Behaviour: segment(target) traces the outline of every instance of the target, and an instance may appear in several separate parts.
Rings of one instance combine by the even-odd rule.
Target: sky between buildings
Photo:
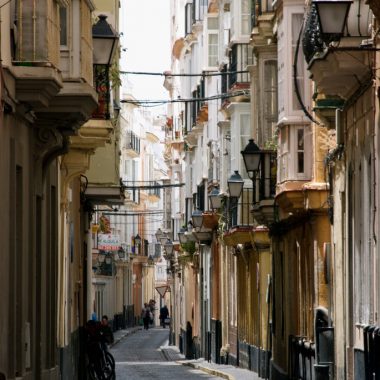
[[[163,72],[170,69],[171,48],[170,45],[170,0],[121,0],[120,24],[121,40],[121,71]],[[151,76],[126,74],[122,75],[123,87],[123,92],[131,93],[136,99],[150,99],[155,100],[164,99],[168,99],[168,93],[163,86],[164,77],[160,76]]]

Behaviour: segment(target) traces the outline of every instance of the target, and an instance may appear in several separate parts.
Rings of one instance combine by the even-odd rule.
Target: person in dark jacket
[[[107,344],[111,344],[114,342],[114,338],[112,330],[109,324],[108,317],[107,315],[103,315],[102,317],[100,330]]]
[[[162,326],[164,329],[166,325],[165,320],[169,317],[169,313],[168,309],[166,305],[164,305],[160,310],[160,314],[159,318]]]
[[[148,303],[144,303],[144,309],[143,307],[141,318],[142,316],[144,327],[144,329],[148,330],[149,328],[150,321],[152,318],[152,314],[149,306]]]

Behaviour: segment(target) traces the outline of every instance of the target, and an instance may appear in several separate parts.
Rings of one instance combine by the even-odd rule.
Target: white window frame
[[[236,0],[231,3],[231,41],[236,42],[244,42],[248,43],[250,38],[251,30],[250,26],[251,22],[250,5],[251,4],[250,0]],[[243,14],[244,5],[243,5],[246,1],[249,13]],[[244,25],[247,29],[249,33],[243,33]]]
[[[261,105],[260,109],[261,111],[259,127],[261,129],[259,135],[259,142],[263,144],[274,137],[276,129],[278,117],[278,81],[277,77],[278,71],[278,63],[275,57],[268,56],[260,62],[260,88],[262,88],[262,95],[259,100]],[[276,66],[276,70],[270,72],[274,76],[266,75],[266,68],[272,66]],[[266,112],[268,111],[274,111],[272,112]]]
[[[286,125],[280,128],[279,137],[279,159],[278,178],[278,182],[280,183],[288,179],[289,175],[287,174],[289,173],[288,162],[290,162],[290,139],[289,134],[290,125]]]
[[[279,20],[278,29],[278,42],[277,46],[278,58],[278,111],[280,123],[284,121],[295,123],[308,120],[305,115],[297,100],[294,87],[293,72],[294,54],[299,32],[298,27],[294,32],[292,24],[296,17],[303,18],[304,14],[303,6],[299,5],[288,5],[284,4],[283,17]],[[304,61],[301,44],[298,54],[298,62],[297,69],[298,79],[301,84],[299,88],[303,98],[303,103],[306,109],[310,109],[311,105],[311,83],[307,71],[307,66]],[[292,49],[286,48],[292,45]]]
[[[213,15],[209,15],[207,18],[207,40],[205,44],[205,54],[204,54],[206,62],[205,61],[205,66],[209,69],[216,69],[218,65],[219,61],[219,39],[220,41],[219,32],[219,18],[217,14]],[[215,46],[214,47],[215,51],[212,57],[215,57],[215,62],[212,63],[210,60],[211,56],[210,51],[210,46]],[[211,30],[210,22],[211,18],[213,20],[217,19],[217,27],[216,29],[212,28]],[[216,43],[212,45],[211,45],[210,40],[211,35],[212,36],[216,36]]]
[[[279,138],[279,158],[278,181],[279,183],[291,180],[310,180],[311,174],[313,152],[311,130],[310,124],[300,124],[298,125],[286,125],[281,127]],[[298,131],[303,130],[304,134],[303,139],[304,137],[303,151],[304,155],[303,160],[303,172],[298,172],[298,153],[300,152],[298,148]]]
[[[231,115],[231,167],[232,171],[238,170],[240,175],[245,179],[248,185],[250,181],[245,169],[243,160],[241,154],[241,152],[248,143],[249,138],[252,136],[251,131],[251,107],[250,103],[233,103],[229,108]],[[243,117],[247,117],[248,121],[245,127],[242,125],[242,121]],[[243,140],[246,140],[245,144],[242,143]]]

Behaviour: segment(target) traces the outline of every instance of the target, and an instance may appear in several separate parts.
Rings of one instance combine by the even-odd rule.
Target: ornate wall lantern
[[[313,3],[316,7],[322,39],[327,44],[333,41],[339,41],[343,35],[346,24],[349,11],[350,7],[353,2],[352,0],[313,0]]]
[[[158,228],[155,234],[157,242],[160,242],[160,240],[163,234],[162,230],[159,228]]]
[[[107,16],[103,15],[99,15],[99,21],[92,27],[93,47],[94,80],[94,85],[98,95],[98,107],[93,116],[94,118],[109,119],[110,117],[109,107],[110,99],[110,85],[109,70],[116,48],[119,37],[115,30],[112,27],[106,20]]]
[[[255,177],[257,172],[259,171],[261,159],[261,154],[262,152],[253,139],[249,139],[249,142],[243,151],[241,151],[243,158],[246,170],[248,174],[251,179]]]
[[[197,209],[195,210],[194,210],[191,217],[192,217],[192,221],[193,227],[198,228],[199,228],[202,226],[203,222],[203,214],[201,210]]]
[[[252,181],[253,188],[252,195],[252,204],[255,204],[256,200],[256,180],[257,174],[260,169],[260,167],[262,152],[258,146],[253,139],[249,139],[249,142],[243,151],[240,152],[243,157],[244,164],[249,177]]]
[[[238,171],[234,171],[234,172],[229,178],[227,181],[229,192],[231,198],[239,198],[243,189],[244,182]]]
[[[215,210],[221,208],[222,198],[222,197],[220,193],[219,188],[215,187],[214,188],[208,195],[209,200],[211,209]]]
[[[170,257],[173,255],[174,247],[173,242],[168,238],[165,244],[164,245],[164,249],[166,253],[167,256]]]
[[[180,242],[180,244],[185,244],[187,241],[187,235],[186,237],[185,232],[188,231],[184,228],[181,228],[179,232],[178,233],[178,238]]]

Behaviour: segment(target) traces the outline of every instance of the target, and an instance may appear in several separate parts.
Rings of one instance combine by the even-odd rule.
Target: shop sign
[[[118,251],[120,247],[120,237],[119,235],[109,234],[98,234],[98,248],[99,250],[110,251]]]

